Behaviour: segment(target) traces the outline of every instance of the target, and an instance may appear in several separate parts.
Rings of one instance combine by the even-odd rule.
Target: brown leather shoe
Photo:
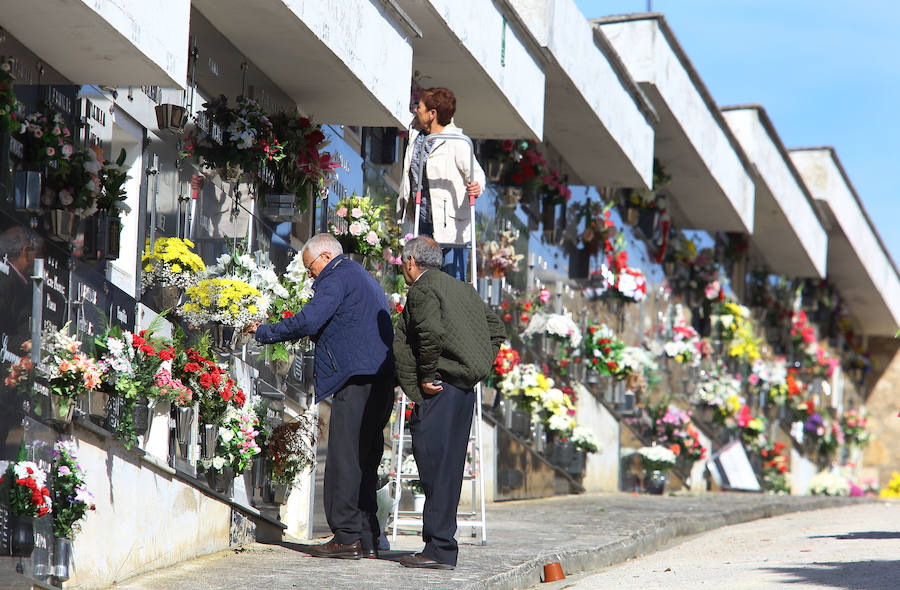
[[[406,567],[417,568],[440,569],[450,570],[455,569],[455,565],[438,562],[425,556],[421,553],[417,553],[412,555],[404,555],[398,558],[399,563]]]
[[[340,544],[333,539],[323,544],[308,547],[306,552],[315,557],[322,557],[359,560],[362,555],[361,545],[359,540],[351,544]]]

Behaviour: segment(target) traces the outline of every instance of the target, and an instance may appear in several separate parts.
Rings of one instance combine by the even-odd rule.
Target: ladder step
[[[422,527],[422,520],[414,518],[397,518],[391,526],[405,526]],[[483,526],[482,522],[478,521],[462,519],[457,519],[457,527],[467,527],[482,528]]]

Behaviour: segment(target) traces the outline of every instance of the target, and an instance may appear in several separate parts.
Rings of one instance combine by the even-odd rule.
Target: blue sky
[[[894,229],[900,215],[900,148],[900,113],[900,33],[900,1],[890,0],[652,0],[652,10],[663,14],[719,106],[758,103],[766,109],[786,147],[832,145],[836,151],[895,262],[900,265],[900,233]],[[587,18],[646,11],[648,0],[575,0]]]

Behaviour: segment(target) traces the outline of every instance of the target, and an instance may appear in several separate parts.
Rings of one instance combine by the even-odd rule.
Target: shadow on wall
[[[771,572],[781,573],[785,575],[783,582],[787,584],[806,583],[823,588],[832,587],[859,590],[887,590],[897,588],[896,574],[900,569],[900,561],[871,560],[873,561],[839,562],[823,562],[801,567],[761,568]]]

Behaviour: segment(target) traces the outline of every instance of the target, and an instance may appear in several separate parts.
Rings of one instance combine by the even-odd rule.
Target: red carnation
[[[199,381],[200,385],[205,388],[210,388],[213,384],[212,377],[207,373],[205,373],[200,376]]]
[[[230,388],[225,388],[227,389],[222,390],[221,394],[220,394],[224,401],[229,402],[233,394]]]
[[[612,372],[616,372],[617,367],[616,363],[612,361],[608,361],[607,364],[608,369]]]
[[[220,385],[221,381],[221,377],[220,373],[216,372],[209,373],[209,374],[213,384],[217,387]]]
[[[200,370],[201,369],[200,365],[195,362],[190,362],[185,364],[184,370],[187,372],[196,372]]]
[[[139,350],[148,356],[152,357],[156,355],[156,350],[151,346],[146,344],[141,346],[140,346]]]
[[[171,349],[164,349],[159,351],[158,356],[162,361],[166,361],[170,360],[174,358],[174,351]]]
[[[506,313],[503,317],[504,322],[508,322],[507,323],[511,322],[512,317],[510,313]]]
[[[282,312],[282,318],[284,319],[289,318],[294,316],[294,314],[292,311],[286,310]]]
[[[138,347],[144,344],[145,344],[146,340],[142,337],[138,335],[133,335],[132,340],[132,344],[134,347]]]

